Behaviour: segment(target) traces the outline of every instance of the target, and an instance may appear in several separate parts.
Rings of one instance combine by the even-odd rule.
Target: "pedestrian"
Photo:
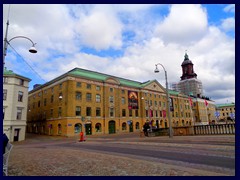
[[[9,141],[9,140],[6,134],[4,132],[3,134],[3,155],[5,153],[5,149]]]
[[[145,137],[146,136],[148,136],[148,129],[150,128],[149,123],[145,122],[143,129]]]

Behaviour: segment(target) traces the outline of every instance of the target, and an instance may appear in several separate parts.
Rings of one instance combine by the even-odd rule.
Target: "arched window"
[[[140,127],[139,122],[136,122],[136,126],[135,129],[140,129]]]
[[[80,123],[76,123],[78,124],[75,124],[74,131],[75,129],[75,133],[80,133],[82,130],[82,125]]]
[[[184,126],[184,120],[182,120],[182,126]]]
[[[125,122],[123,123],[122,124],[122,130],[127,130],[127,126]]]
[[[62,129],[61,124],[58,124],[58,134],[61,134],[62,133]]]
[[[101,132],[102,131],[101,126],[100,122],[99,124],[98,122],[95,126],[96,133],[97,132]]]

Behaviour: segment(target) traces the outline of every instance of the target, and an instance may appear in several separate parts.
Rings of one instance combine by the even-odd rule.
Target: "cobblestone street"
[[[78,137],[73,137],[69,138],[63,137],[52,137],[41,135],[34,135],[28,134],[25,141],[17,142],[13,143],[14,147],[10,155],[9,164],[9,176],[235,176],[235,168],[228,168],[217,166],[190,163],[177,160],[171,160],[163,158],[157,158],[145,156],[141,156],[137,154],[118,153],[114,152],[89,149],[95,146],[129,148],[129,153],[136,145],[139,150],[146,150],[158,153],[170,151],[183,153],[186,155],[200,155],[212,157],[227,158],[235,162],[235,136],[231,135],[221,136],[180,136],[169,139],[169,137],[146,137],[140,138],[138,134],[134,133],[130,135],[121,135],[95,136],[88,137],[86,142],[78,142]],[[161,149],[159,152],[155,149]]]

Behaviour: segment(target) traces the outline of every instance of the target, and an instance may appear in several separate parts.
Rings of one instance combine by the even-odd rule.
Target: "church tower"
[[[184,60],[182,63],[182,74],[180,82],[177,85],[177,90],[187,95],[191,95],[199,97],[203,95],[203,90],[202,83],[201,81],[197,79],[197,74],[194,72],[193,65],[192,61],[189,58],[187,54],[188,53],[185,53]]]
[[[191,60],[189,60],[189,58],[187,54],[188,53],[185,53],[184,60],[181,66],[182,66],[182,73],[181,80],[189,79],[193,78],[197,78],[197,74],[195,72],[194,74],[193,64]]]

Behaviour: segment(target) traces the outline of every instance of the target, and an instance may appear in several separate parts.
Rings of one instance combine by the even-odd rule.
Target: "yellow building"
[[[83,69],[76,68],[56,78],[49,82],[35,88],[29,92],[28,105],[27,128],[27,132],[51,135],[72,136],[77,135],[82,131],[87,135],[123,133],[140,131],[144,123],[148,120],[154,126],[161,128],[169,127],[169,123],[167,117],[167,105],[165,88],[156,80],[148,81],[143,83],[122,78]],[[174,111],[171,113],[173,126],[184,126],[192,124],[192,113],[189,103],[188,97],[170,89],[169,93],[173,104]]]
[[[235,103],[228,103],[226,104],[216,104],[216,109],[219,115],[218,119],[217,120],[218,123],[234,122],[235,122]]]
[[[202,99],[204,98],[191,97],[193,104],[192,111],[193,109],[193,117],[194,125],[208,125],[216,122],[216,119],[215,114],[216,108],[214,102],[210,100]]]

